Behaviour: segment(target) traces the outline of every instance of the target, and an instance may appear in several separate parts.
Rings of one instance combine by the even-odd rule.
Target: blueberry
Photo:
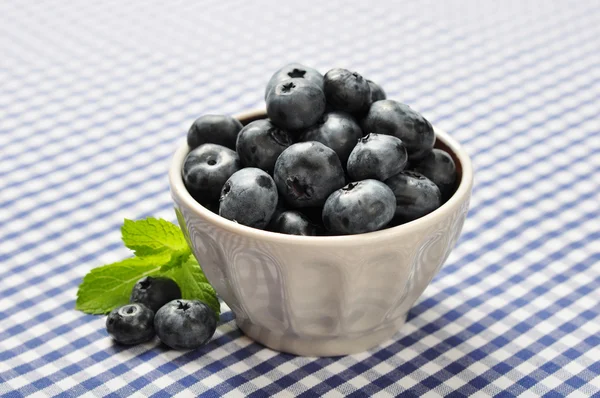
[[[221,190],[225,182],[232,174],[241,169],[241,164],[238,156],[236,152],[223,146],[215,144],[203,144],[190,152],[186,157],[184,162],[182,171],[184,183],[187,189],[194,198],[201,203],[207,203],[218,200],[220,195]]]
[[[337,68],[328,71],[324,77],[324,90],[327,102],[337,109],[351,113],[363,111],[368,107],[371,101],[371,96],[368,82],[359,74],[345,69]]]
[[[315,84],[319,88],[323,89],[323,75],[313,68],[307,67],[298,63],[291,63],[278,70],[271,78],[266,86],[265,95],[265,100],[268,96],[268,95],[275,85],[284,80],[294,78],[305,79]]]
[[[237,135],[242,128],[240,121],[230,116],[224,115],[204,115],[194,121],[188,132],[187,141],[190,148],[193,149],[203,144],[208,143],[221,145],[231,149],[235,149]]]
[[[436,184],[440,190],[443,202],[447,201],[452,195],[454,191],[457,178],[456,166],[451,156],[445,151],[438,149],[433,149],[432,151],[427,153],[422,159],[417,162],[412,167],[413,170],[422,174]]]
[[[219,215],[230,220],[232,220],[244,225],[256,228],[264,228],[269,222],[276,208],[278,200],[278,192],[272,177],[263,170],[256,168],[244,168],[231,176],[224,185],[221,194],[219,211]]]
[[[209,341],[213,335],[216,329],[217,321],[215,314],[207,305],[200,301],[196,300],[173,300],[159,309],[154,319],[154,327],[158,336],[162,342],[174,349],[194,349],[203,345]]]
[[[300,138],[300,141],[317,141],[322,143],[335,151],[344,166],[348,158],[357,141],[362,135],[362,131],[360,127],[351,115],[347,113],[338,111],[334,111],[325,114],[318,124],[304,132]]]
[[[242,129],[238,135],[236,149],[242,164],[245,167],[256,167],[266,171],[272,174],[275,163],[279,154],[293,143],[292,135],[274,125],[268,120],[263,119],[251,122]]]
[[[369,85],[371,93],[371,103],[373,103],[377,101],[386,99],[386,95],[382,87],[370,80],[366,80]]]
[[[321,206],[332,192],[344,185],[344,172],[340,160],[334,151],[321,143],[313,141],[294,144],[281,153],[275,165],[274,178],[279,192],[290,206],[294,208]]]
[[[272,221],[270,226],[272,231],[287,234],[309,236],[317,236],[318,226],[314,224],[302,213],[295,210],[289,210],[281,213]]]
[[[372,104],[364,120],[364,132],[391,135],[401,139],[406,146],[408,154],[409,160],[416,160],[424,156],[427,152],[431,150],[435,141],[435,136],[432,125],[422,116],[413,110],[407,105],[388,99],[375,102]]]
[[[214,213],[218,215],[219,205],[219,201],[217,200],[215,201],[213,201],[201,203],[205,208]]]
[[[371,133],[360,139],[351,153],[347,163],[347,168],[349,176],[355,181],[367,179],[376,179],[382,181],[400,172],[405,168],[407,161],[407,156],[406,149],[402,141],[394,136],[375,134]]]
[[[143,305],[138,303],[124,305],[111,311],[106,320],[106,327],[109,334],[119,343],[131,345],[142,343],[148,341],[154,337],[155,331],[153,326],[154,312],[150,309]]]
[[[323,91],[315,84],[306,79],[295,78],[281,81],[273,88],[267,97],[266,101],[267,105],[267,113],[272,122],[283,129],[292,130],[299,130],[307,128],[316,123],[321,117],[325,110],[325,97]]]
[[[138,281],[133,287],[130,299],[130,303],[141,303],[155,312],[159,310],[165,304],[173,300],[181,298],[181,291],[176,282],[169,278],[163,277],[156,277],[146,276]]]
[[[325,203],[323,210],[323,222],[327,230],[340,234],[359,234],[378,230],[386,226],[394,216],[396,205],[396,200],[393,192],[388,186],[377,180],[368,179],[357,182],[353,182],[332,193]]]
[[[411,221],[421,217],[437,209],[441,204],[441,194],[439,188],[430,180],[418,173],[410,171],[403,171],[385,181],[385,182],[392,190],[396,198],[396,208],[395,217],[398,224]]]

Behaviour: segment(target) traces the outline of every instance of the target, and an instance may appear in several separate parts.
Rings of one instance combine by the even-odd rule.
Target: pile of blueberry
[[[213,310],[201,301],[181,299],[181,292],[178,284],[169,278],[148,276],[141,279],[136,283],[131,293],[130,304],[122,306],[110,312],[106,321],[106,327],[108,332],[117,342],[130,345],[142,343],[151,340],[156,334],[162,342],[174,349],[195,349],[208,342],[215,332],[217,324],[216,316]]]
[[[236,119],[222,115],[205,115],[195,121],[188,132],[187,141],[191,150],[183,163],[182,175],[188,191],[199,203],[223,217],[247,226],[282,233],[301,235],[337,235],[366,233],[412,221],[435,210],[454,193],[457,178],[456,167],[449,153],[434,148],[435,136],[432,126],[426,119],[407,105],[388,99],[381,87],[357,73],[337,68],[322,75],[316,70],[299,64],[290,64],[277,71],[268,82],[265,93],[268,119],[256,120],[244,126]]]

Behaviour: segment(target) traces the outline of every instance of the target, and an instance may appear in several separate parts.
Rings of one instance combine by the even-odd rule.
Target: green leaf
[[[89,272],[84,278],[82,283],[79,287],[77,294],[76,309],[91,314],[105,314],[118,307],[127,304],[133,287],[138,280],[145,276],[159,274],[162,266],[169,261],[170,256],[163,254],[141,258],[131,258],[96,268]]]
[[[161,273],[165,273],[175,268],[179,268],[187,261],[191,254],[189,250],[186,252],[175,252],[171,254],[169,261],[162,265],[161,269]]]
[[[135,221],[125,219],[123,227],[121,228],[123,241],[125,246],[135,251],[136,256],[142,257],[168,251],[180,254],[186,253],[189,255],[191,252],[182,232],[178,226],[163,219],[149,218],[141,220]]]
[[[194,256],[190,256],[187,260],[181,267],[170,270],[166,275],[176,281],[180,288],[184,299],[194,299],[199,300],[207,304],[215,313],[217,317],[220,315],[220,304],[215,291],[208,281],[200,266]]]
[[[191,255],[191,251],[181,230],[178,226],[162,219],[148,218],[140,221],[125,220],[122,230],[123,241],[128,248],[134,250],[136,257],[93,269],[84,278],[77,292],[76,309],[92,314],[104,314],[129,302],[131,291],[136,282],[144,276],[166,276],[172,278],[179,285],[184,299],[196,299],[205,302],[215,313],[218,318],[220,314],[220,305],[215,291],[206,278],[195,257]]]

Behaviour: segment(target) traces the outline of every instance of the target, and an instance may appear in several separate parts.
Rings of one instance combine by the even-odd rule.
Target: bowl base
[[[318,357],[339,356],[362,352],[372,348],[384,342],[392,337],[401,327],[406,321],[406,316],[400,318],[389,326],[367,334],[349,338],[337,337],[329,338],[325,337],[313,338],[305,338],[280,334],[255,324],[246,319],[241,321],[236,318],[236,323],[246,336],[267,347],[277,351],[288,353],[296,355]]]

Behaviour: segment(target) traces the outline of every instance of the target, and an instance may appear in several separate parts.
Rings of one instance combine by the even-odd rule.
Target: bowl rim
[[[307,246],[352,245],[383,239],[388,239],[399,236],[408,235],[433,225],[444,219],[463,203],[469,199],[473,183],[473,169],[469,155],[460,144],[446,133],[434,126],[436,138],[442,141],[453,153],[460,163],[462,174],[460,184],[452,197],[436,210],[420,218],[398,226],[377,231],[352,235],[326,236],[304,236],[283,234],[254,228],[233,222],[218,215],[203,206],[194,199],[184,186],[181,170],[184,160],[190,149],[186,142],[182,143],[173,155],[169,169],[169,181],[171,194],[175,202],[180,202],[205,221],[230,232],[258,240],[276,243]],[[260,109],[241,113],[233,116],[241,121],[248,120],[252,121],[266,116],[265,110]]]

